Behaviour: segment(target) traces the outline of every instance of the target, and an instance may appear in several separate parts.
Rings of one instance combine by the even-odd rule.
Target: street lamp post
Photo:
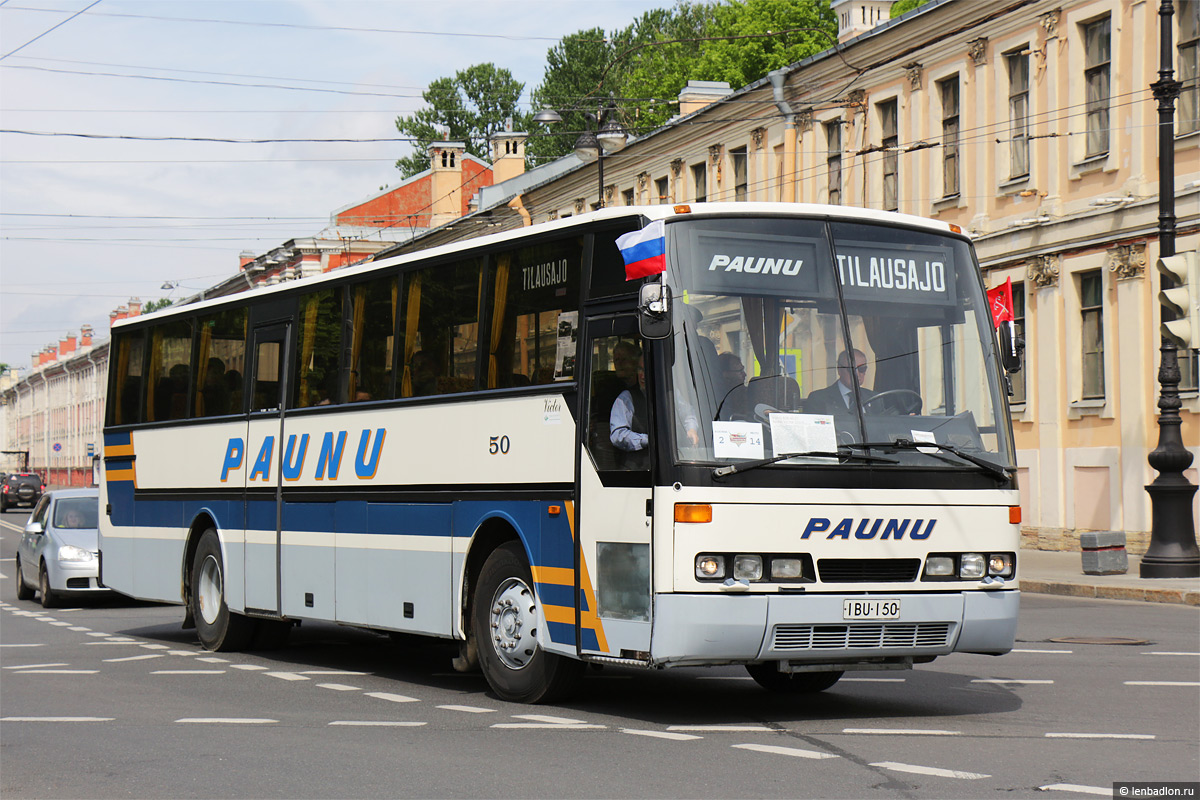
[[[1191,512],[1192,498],[1197,489],[1182,473],[1192,462],[1192,455],[1182,444],[1178,385],[1181,379],[1176,345],[1164,337],[1160,350],[1161,358],[1158,380],[1161,386],[1158,408],[1159,442],[1148,458],[1149,465],[1160,473],[1146,489],[1151,499],[1151,539],[1140,566],[1140,576],[1144,578],[1200,577],[1200,550],[1197,546]],[[1159,105],[1159,255],[1166,258],[1175,255],[1174,169],[1174,104],[1182,85],[1174,79],[1172,38],[1173,0],[1162,0],[1160,7],[1160,79],[1150,86]]]
[[[598,208],[605,208],[603,166],[604,157],[624,149],[629,136],[616,119],[616,107],[611,95],[605,104],[601,106],[596,114],[585,111],[581,112],[589,123],[588,129],[580,133],[574,145],[575,155],[585,164],[595,160],[597,164],[598,178]],[[561,122],[563,117],[554,109],[544,109],[534,116],[534,122],[549,124]]]

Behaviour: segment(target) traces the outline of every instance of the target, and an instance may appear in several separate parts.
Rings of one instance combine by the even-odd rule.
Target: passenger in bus
[[[209,357],[206,369],[202,394],[204,407],[203,411],[206,416],[224,415],[229,413],[229,388],[226,381],[226,373],[224,361],[217,357]]]
[[[439,370],[436,361],[432,355],[422,350],[415,353],[410,363],[413,396],[424,396],[438,393],[437,379]]]
[[[631,341],[620,341],[613,347],[613,361],[615,373],[625,386],[613,403],[610,415],[610,440],[617,450],[619,467],[626,469],[645,469],[649,463],[646,451],[649,442],[648,429],[648,408],[645,393],[645,375],[643,358],[639,347]]]
[[[823,414],[845,414],[855,407],[854,387],[857,383],[859,397],[864,405],[875,396],[875,392],[863,386],[862,382],[868,369],[867,358],[861,350],[855,349],[851,352],[844,351],[838,356],[837,363],[838,380],[830,386],[810,393],[804,404],[804,408],[807,413]]]
[[[746,370],[741,360],[735,353],[726,352],[717,355],[718,372],[715,402],[717,420],[748,420],[753,410],[749,392],[746,385]]]

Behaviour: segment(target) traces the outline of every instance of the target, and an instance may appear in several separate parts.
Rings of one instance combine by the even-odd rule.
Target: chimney
[[[431,179],[431,227],[438,227],[458,219],[462,213],[462,193],[463,177],[462,160],[465,153],[465,143],[444,141],[431,144],[429,149],[432,170]]]
[[[721,81],[689,81],[687,85],[679,94],[680,116],[686,116],[732,93],[732,90],[729,83]]]
[[[497,184],[523,174],[525,170],[525,143],[528,134],[523,132],[512,132],[507,130],[491,135],[490,140],[492,162],[493,184]]]
[[[255,260],[256,256],[252,251],[244,250],[239,255],[239,269],[244,271],[247,264]]]
[[[72,333],[68,333],[60,342],[58,348],[60,355],[66,355],[76,351],[77,347],[77,341],[76,336]]]
[[[128,317],[134,317],[139,316],[141,313],[142,304],[139,298],[131,298],[128,304]]]
[[[93,328],[91,325],[82,325],[80,333],[80,348],[92,347]]]
[[[866,32],[890,19],[890,13],[894,0],[832,0],[831,7],[838,19],[838,39],[840,43]]]

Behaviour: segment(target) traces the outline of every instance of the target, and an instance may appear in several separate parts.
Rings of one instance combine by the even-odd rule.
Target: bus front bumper
[[[655,596],[651,657],[653,664],[709,664],[766,661],[864,663],[883,658],[932,657],[957,652],[1000,654],[1011,651],[1015,639],[1020,593],[1016,590],[909,594],[754,595],[662,594]],[[900,613],[896,618],[852,620],[844,619],[844,600],[900,600]]]

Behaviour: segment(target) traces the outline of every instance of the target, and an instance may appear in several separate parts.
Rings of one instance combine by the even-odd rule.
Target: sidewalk
[[[1179,604],[1200,607],[1200,578],[1140,578],[1140,556],[1128,555],[1129,568],[1127,573],[1118,575],[1088,575],[1083,573],[1081,552],[1060,552],[1022,549],[1018,556],[1018,574],[1020,589],[1024,592],[1082,597]]]

